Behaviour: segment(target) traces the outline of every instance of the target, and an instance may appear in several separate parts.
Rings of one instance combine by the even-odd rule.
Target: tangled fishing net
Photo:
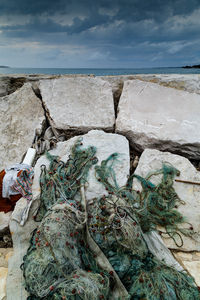
[[[119,187],[113,169],[119,155],[115,153],[97,165],[96,150],[93,146],[82,150],[82,140],[78,140],[71,150],[71,155],[66,163],[60,161],[58,157],[47,154],[50,164],[48,171],[45,166],[41,166],[41,172],[40,183],[41,187],[40,206],[35,220],[40,222],[38,227],[33,233],[28,251],[24,258],[22,267],[25,280],[25,287],[30,295],[27,299],[32,300],[40,299],[49,300],[67,299],[71,300],[118,299],[177,300],[175,299],[187,300],[200,299],[198,290],[192,278],[185,272],[180,272],[160,261],[151,254],[143,237],[144,232],[154,231],[159,224],[166,229],[159,233],[170,236],[178,244],[182,244],[181,234],[192,235],[192,229],[182,226],[185,221],[179,212],[175,209],[180,201],[173,187],[173,179],[180,172],[170,165],[163,165],[162,169],[150,174],[145,178],[135,175],[130,176],[125,186]],[[88,172],[95,164],[96,179],[104,186],[107,191],[105,195],[88,203],[85,198],[84,187],[87,182]],[[150,181],[150,176],[162,174],[162,180],[157,186]],[[132,187],[134,177],[141,182],[142,191],[135,191]],[[114,292],[117,283],[125,292],[123,297],[116,296]]]

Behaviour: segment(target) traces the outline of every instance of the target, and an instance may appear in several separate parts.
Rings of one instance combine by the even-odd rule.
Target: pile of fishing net
[[[162,169],[150,174],[146,179],[136,175],[129,176],[126,186],[118,186],[113,168],[117,161],[118,155],[114,153],[99,165],[95,155],[96,150],[93,146],[83,150],[81,140],[78,140],[71,150],[71,155],[66,163],[60,161],[58,157],[47,154],[50,164],[48,171],[45,166],[41,166],[40,187],[41,185],[40,206],[36,219],[39,223],[38,227],[33,233],[28,251],[24,258],[22,267],[25,280],[25,286],[30,295],[29,300],[42,299],[46,300],[67,299],[73,300],[86,299],[123,299],[172,300],[178,299],[185,300],[200,299],[198,290],[192,278],[185,272],[180,272],[160,261],[151,254],[143,237],[144,233],[155,229],[159,225],[166,229],[160,234],[167,234],[182,246],[181,234],[192,235],[192,228],[182,226],[185,221],[176,208],[180,201],[173,187],[173,179],[180,172],[169,165],[163,165]],[[95,165],[96,178],[105,188],[107,193],[101,197],[87,201],[84,190],[88,177],[88,171]],[[149,179],[153,175],[162,175],[162,180],[158,185],[154,185]],[[134,177],[141,182],[142,191],[135,191],[132,187]]]

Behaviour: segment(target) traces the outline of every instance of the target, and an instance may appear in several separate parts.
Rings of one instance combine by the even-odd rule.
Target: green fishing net
[[[71,300],[116,299],[179,300],[192,300],[200,299],[198,290],[192,278],[185,272],[179,272],[157,259],[149,252],[148,247],[143,237],[144,232],[154,231],[159,224],[163,229],[160,234],[169,235],[178,245],[182,245],[181,234],[192,235],[192,227],[184,227],[185,220],[176,209],[181,201],[178,197],[173,187],[174,177],[180,173],[173,166],[165,164],[161,169],[151,173],[145,179],[134,174],[129,177],[125,186],[120,187],[117,182],[113,166],[117,164],[118,154],[114,153],[99,165],[95,155],[96,150],[93,146],[83,150],[81,140],[78,140],[71,150],[71,154],[67,162],[60,161],[58,157],[47,154],[50,164],[48,171],[45,166],[41,166],[40,184],[41,188],[40,205],[36,218],[39,223],[38,227],[33,233],[28,251],[24,258],[22,267],[25,280],[25,288],[30,293],[29,300],[42,299],[46,300],[67,299]],[[96,180],[105,187],[106,193],[102,197],[93,199],[88,202],[85,198],[84,187],[88,181],[88,171],[95,165]],[[126,293],[121,297],[115,295],[115,286],[120,283]],[[142,191],[137,191],[132,188],[133,180],[137,180],[141,183]],[[149,180],[153,176],[162,176],[160,183],[156,185]]]

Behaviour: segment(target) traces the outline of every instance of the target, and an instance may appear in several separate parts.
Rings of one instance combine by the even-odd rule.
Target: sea
[[[57,75],[70,74],[92,74],[96,76],[116,75],[120,75],[143,74],[200,74],[200,69],[188,69],[177,67],[162,67],[158,68],[114,68],[116,69],[108,68],[0,68],[0,74],[53,74]]]

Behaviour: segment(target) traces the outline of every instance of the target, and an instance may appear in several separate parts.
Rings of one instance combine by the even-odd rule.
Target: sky
[[[0,0],[0,65],[7,65],[12,67],[87,68],[136,68],[159,67],[175,67],[185,65],[200,64],[200,0],[80,0]]]

